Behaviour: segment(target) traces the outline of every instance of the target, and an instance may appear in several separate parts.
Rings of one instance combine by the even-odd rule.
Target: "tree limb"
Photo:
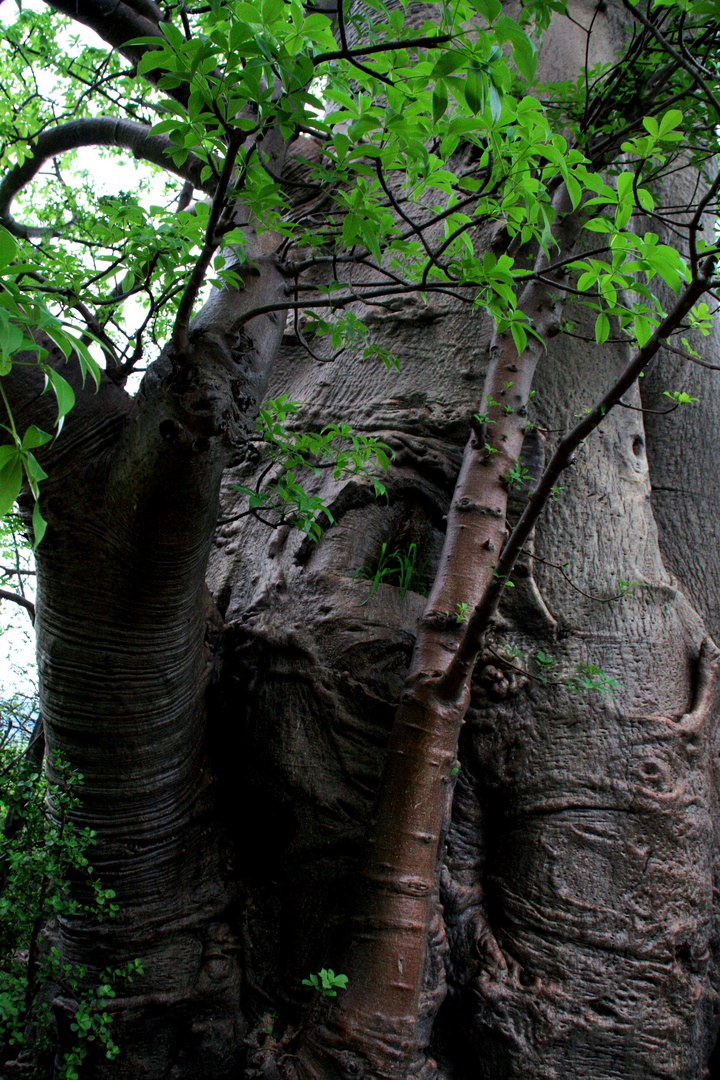
[[[154,45],[127,45],[130,41],[142,37],[157,37],[160,46],[165,40],[161,33],[159,24],[168,18],[162,10],[153,0],[75,0],[48,0],[48,6],[93,30],[105,42],[135,63]],[[188,87],[183,85],[169,95],[186,101]],[[164,73],[150,71],[144,74],[151,82]]]
[[[31,601],[18,593],[0,588],[0,600],[9,600],[25,608],[28,612],[34,625],[35,617],[35,606]]]
[[[358,56],[364,56],[391,51],[413,48],[433,48],[450,42],[454,37],[450,34],[435,35],[412,39],[391,41],[354,49],[348,48],[330,52],[321,53],[313,57],[313,63],[317,65],[323,62],[340,59],[351,59]]]
[[[540,514],[547,504],[560,474],[571,464],[578,447],[603,420],[637,379],[643,370],[709,286],[713,276],[715,257],[709,257],[703,265],[701,274],[689,284],[668,316],[664,319],[644,346],[638,349],[620,377],[602,399],[558,444],[525,508],[502,550],[489,585],[471,615],[457,650],[437,687],[437,693],[446,700],[454,700],[474,667],[478,651],[516,561]]]
[[[48,159],[79,147],[91,145],[118,146],[131,152],[136,158],[153,163],[191,183],[196,187],[212,193],[216,183],[212,177],[201,182],[201,173],[207,162],[190,152],[182,166],[176,166],[168,152],[174,145],[166,135],[151,135],[149,126],[132,121],[105,116],[80,119],[59,125],[42,133],[34,142],[34,152],[19,165],[10,170],[0,183],[0,223],[14,235],[22,239],[52,235],[54,231],[43,227],[26,226],[16,221],[9,212],[13,199],[35,176]]]

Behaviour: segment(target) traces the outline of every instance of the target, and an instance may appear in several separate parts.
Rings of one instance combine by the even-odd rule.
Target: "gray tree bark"
[[[624,685],[610,697],[529,681],[487,654],[476,673],[472,704],[461,741],[461,769],[448,837],[438,922],[427,975],[428,1020],[447,992],[430,1044],[444,1077],[703,1077],[716,1029],[716,871],[717,792],[714,707],[694,707],[701,641],[713,627],[711,589],[718,556],[696,525],[714,493],[682,501],[687,514],[655,513],[642,412],[616,409],[588,442],[537,530],[538,557],[563,567],[565,575],[530,557],[519,569],[497,625],[494,648],[518,647],[532,674],[537,651],[552,655],[554,677],[574,672],[575,663],[593,662]],[[480,317],[440,306],[420,314],[410,306],[377,316],[377,329],[399,354],[401,371],[388,374],[343,356],[329,370],[310,363],[287,338],[269,390],[306,403],[301,421],[316,430],[338,414],[362,431],[380,435],[395,448],[386,506],[374,499],[369,484],[318,480],[336,522],[317,544],[283,529],[272,535],[248,517],[221,526],[211,555],[209,581],[226,621],[224,749],[241,770],[238,840],[248,878],[247,952],[249,1003],[262,1010],[265,994],[297,1005],[298,978],[321,966],[337,966],[352,899],[352,875],[423,598],[382,584],[372,596],[354,571],[377,560],[383,541],[390,551],[416,541],[427,584],[432,578],[460,456],[486,366],[490,329]],[[569,419],[599,397],[624,363],[621,346],[590,346],[565,339],[540,364],[535,402],[536,437],[525,441],[530,473]],[[713,426],[677,415],[653,418],[651,456],[666,471],[709,460]],[[616,596],[618,577],[637,583],[621,601],[603,602],[582,594]],[[703,382],[704,410],[715,408],[712,383]],[[232,519],[235,496],[226,487],[223,516]],[[645,397],[658,399],[657,372]],[[691,529],[694,555],[682,556]],[[668,425],[683,424],[683,442]],[[688,573],[674,574],[673,555]]]
[[[439,562],[447,516],[472,416],[478,410],[493,329],[482,315],[442,299],[366,310],[364,320],[401,362],[396,374],[346,352],[330,366],[317,365],[287,333],[273,364],[282,320],[255,321],[240,340],[226,333],[241,306],[284,295],[269,259],[242,293],[216,297],[192,328],[190,358],[164,354],[134,402],[107,383],[96,400],[87,389],[68,418],[45,493],[48,533],[39,550],[37,624],[47,745],[85,773],[83,819],[98,830],[97,875],[117,892],[120,915],[99,927],[77,918],[61,927],[65,955],[99,969],[140,957],[146,972],[114,1010],[121,1055],[114,1063],[91,1060],[91,1076],[175,1080],[277,1077],[277,1061],[291,1053],[313,995],[300,981],[323,966],[340,970],[351,931],[358,859],[420,617]],[[421,1054],[412,1075],[445,1080],[571,1077],[575,1080],[701,1080],[718,1027],[717,839],[716,654],[705,638],[718,633],[717,473],[713,449],[720,390],[715,373],[684,370],[667,354],[626,408],[613,411],[585,444],[514,576],[476,676],[459,752],[459,775],[446,829],[420,1016]],[[238,432],[248,434],[260,398],[283,393],[303,404],[297,423],[315,431],[339,419],[388,441],[394,452],[383,501],[363,479],[309,478],[335,518],[317,543],[284,526],[273,532],[250,516],[233,483],[253,486],[261,468],[249,457],[233,465],[222,475]],[[523,462],[532,476],[573,419],[601,396],[628,361],[623,347],[560,337],[539,363]],[[381,583],[374,594],[356,571],[413,542],[418,547],[419,592]],[[581,663],[593,663],[623,684],[611,697],[570,691],[562,681]],[[564,31],[544,47],[543,64],[576,72],[585,46]],[[702,382],[700,406],[660,418],[664,389],[693,389]],[[38,389],[18,384],[12,404],[19,425],[40,421]],[[612,14],[597,27],[598,55],[606,55],[615,34]],[[61,1036],[68,1039],[71,1002],[54,1003]],[[553,657],[548,682],[538,681],[540,652]],[[577,332],[592,335],[579,311],[571,313]],[[619,578],[636,584],[615,600]],[[122,42],[128,5],[113,32]]]

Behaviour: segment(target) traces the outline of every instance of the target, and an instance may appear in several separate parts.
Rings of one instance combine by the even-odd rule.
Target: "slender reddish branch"
[[[710,288],[716,257],[711,255],[703,264],[701,274],[692,280],[672,310],[660,324],[646,344],[638,350],[622,374],[604,396],[559,443],[517,523],[504,546],[491,580],[480,601],[473,610],[456,653],[437,687],[438,694],[444,699],[454,700],[472,672],[483,639],[519,555],[539,517],[545,507],[562,472],[570,465],[579,446],[603,421],[637,379],[643,370],[682,321],[696,302]]]
[[[446,536],[437,577],[420,624],[412,661],[393,729],[370,826],[355,928],[346,964],[350,977],[347,991],[334,1008],[327,1029],[307,1035],[299,1054],[306,1076],[320,1075],[315,1064],[333,1046],[358,1047],[376,1077],[404,1077],[414,1048],[416,1023],[430,923],[436,900],[436,874],[440,839],[451,791],[451,770],[469,697],[469,676],[453,698],[437,693],[438,680],[453,658],[462,629],[454,613],[461,602],[475,609],[487,589],[504,535],[507,496],[506,471],[518,461],[524,436],[526,408],[535,368],[547,340],[559,331],[558,301],[551,300],[544,284],[533,280],[524,289],[517,306],[530,318],[536,333],[520,357],[509,333],[496,335],[491,347],[491,360],[479,408],[487,418],[470,435],[448,516]],[[564,253],[572,248],[581,226],[581,214],[573,214],[567,188],[561,184],[553,199],[556,238]],[[547,264],[547,257],[541,252],[534,268],[540,273]]]
[[[478,421],[468,442],[448,517],[446,537],[436,580],[418,629],[416,645],[392,733],[369,831],[367,852],[362,871],[359,909],[347,964],[350,978],[347,992],[335,1006],[326,1027],[308,1034],[298,1054],[306,1076],[316,1077],[318,1061],[342,1047],[357,1047],[377,1077],[404,1077],[415,1046],[415,1022],[421,990],[429,928],[436,901],[436,871],[443,823],[451,796],[451,774],[477,656],[511,570],[559,476],[582,441],[597,427],[711,283],[715,259],[711,256],[645,346],[639,349],[613,387],[559,444],[516,527],[504,547],[509,470],[518,462],[526,426],[525,417],[534,371],[544,346],[533,338],[519,358],[508,335],[495,336]],[[559,313],[540,280],[546,256],[540,255],[535,266],[536,280],[527,285],[518,303],[544,342],[558,332]],[[564,253],[571,249],[581,227],[581,214],[573,213],[564,184],[555,194],[555,235]],[[459,604],[467,604],[473,615],[464,628],[454,616]]]

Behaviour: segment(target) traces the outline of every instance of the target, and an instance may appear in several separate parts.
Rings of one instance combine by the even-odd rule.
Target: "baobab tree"
[[[3,510],[17,502],[37,545],[37,644],[48,775],[58,788],[65,762],[84,776],[75,825],[94,829],[93,872],[116,896],[112,920],[81,909],[45,931],[62,956],[55,987],[37,988],[53,1008],[56,1075],[65,1075],[79,1001],[62,972],[83,970],[86,984],[133,961],[144,970],[108,1007],[121,1054],[108,1064],[101,1047],[82,1063],[86,1076],[209,1077],[703,1077],[717,1031],[715,684],[718,670],[715,427],[718,397],[712,314],[715,281],[717,9],[711,2],[635,5],[361,2],[170,5],[63,1],[7,24],[0,215],[2,261]],[[73,186],[65,155],[91,145],[138,158],[168,175],[168,205],[147,207],[139,192],[95,199],[90,177]],[[98,44],[72,45],[67,18],[94,30]],[[7,1075],[32,1067],[32,1047],[16,1058],[6,1046]]]

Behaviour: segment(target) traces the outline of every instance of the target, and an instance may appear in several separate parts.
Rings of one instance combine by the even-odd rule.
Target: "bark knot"
[[[466,496],[464,496],[456,500],[455,505],[455,509],[460,512],[468,512],[480,510],[478,503]]]

